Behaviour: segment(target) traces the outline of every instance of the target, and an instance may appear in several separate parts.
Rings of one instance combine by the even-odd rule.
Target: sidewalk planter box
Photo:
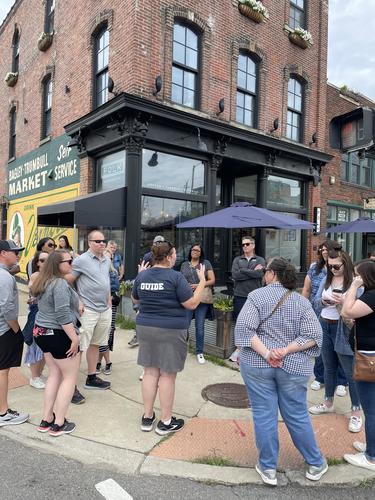
[[[204,353],[215,356],[219,358],[226,359],[230,356],[234,349],[234,323],[232,317],[232,311],[221,311],[215,310],[216,319],[213,321],[205,320],[205,334]],[[195,320],[192,320],[189,330],[189,342],[191,347],[195,350]]]
[[[16,84],[18,80],[18,72],[14,73],[12,72],[8,72],[4,80],[6,84],[10,87],[14,87]]]
[[[233,321],[233,311],[221,311],[215,308],[215,313],[217,326],[216,337],[216,345],[224,349],[228,349],[231,341],[231,336]]]
[[[48,49],[51,45],[53,40],[53,33],[47,33],[43,32],[40,36],[37,43],[38,47],[39,50],[44,52],[48,50]]]
[[[128,317],[133,320],[135,320],[136,315],[134,310],[133,309],[133,303],[130,297],[131,293],[130,289],[121,297],[121,301],[120,305],[119,310],[124,317]]]

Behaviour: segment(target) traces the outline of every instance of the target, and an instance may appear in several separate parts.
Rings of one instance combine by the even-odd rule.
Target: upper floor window
[[[305,4],[305,0],[290,0],[289,22],[289,26],[294,29],[298,27],[305,28],[306,26]]]
[[[288,101],[287,120],[286,137],[290,139],[298,142],[302,141],[303,110],[303,86],[297,79],[293,77],[289,79],[288,86]]]
[[[17,108],[13,107],[10,112],[10,125],[9,146],[9,159],[14,158],[16,155],[16,109]]]
[[[375,187],[375,160],[368,158],[361,158],[356,151],[348,154],[343,154],[341,158],[342,175],[342,179],[348,182],[370,188]]]
[[[16,29],[13,36],[13,41],[12,48],[13,46],[12,63],[12,72],[14,73],[18,73],[19,69],[19,46],[20,38],[18,29]]]
[[[108,75],[109,53],[109,32],[107,28],[103,28],[95,37],[95,58],[94,79],[95,77],[94,86],[94,107],[98,107],[108,101]]]
[[[48,137],[51,133],[51,121],[52,99],[52,92],[53,88],[51,76],[46,77],[43,83],[43,101],[42,132],[42,138]]]
[[[236,121],[252,127],[256,127],[257,101],[257,85],[258,65],[250,56],[243,54],[239,54],[237,73],[237,88],[236,111]]]
[[[55,0],[48,0],[46,1],[45,20],[45,26],[44,30],[47,34],[48,33],[52,34],[54,30],[54,18],[55,4]]]
[[[173,54],[172,77],[172,101],[193,108],[198,108],[198,103],[199,47],[199,39],[197,34],[188,27],[179,23],[175,23],[173,34]]]

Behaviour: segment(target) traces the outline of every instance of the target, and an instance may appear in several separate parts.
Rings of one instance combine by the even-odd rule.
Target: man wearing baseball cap
[[[10,368],[15,367],[19,367],[21,364],[23,348],[23,336],[18,321],[19,306],[18,299],[18,291],[15,279],[9,271],[17,262],[19,252],[24,251],[24,247],[19,247],[11,240],[0,240],[0,350],[0,427],[8,425],[14,425],[23,423],[28,420],[29,415],[25,413],[20,413],[10,409],[8,403],[8,377]]]

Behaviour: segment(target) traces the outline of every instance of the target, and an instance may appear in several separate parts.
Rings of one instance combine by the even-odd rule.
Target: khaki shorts
[[[91,345],[102,346],[107,345],[110,326],[111,324],[112,311],[110,307],[105,312],[98,312],[86,308],[80,318],[81,325],[80,330],[80,348],[83,352]]]

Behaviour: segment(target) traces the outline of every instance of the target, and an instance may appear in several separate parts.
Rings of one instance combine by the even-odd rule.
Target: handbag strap
[[[289,295],[291,295],[292,291],[290,290],[288,290],[280,299],[270,314],[260,322],[257,329],[262,325],[275,313],[277,309],[281,307],[281,305],[285,302]]]

